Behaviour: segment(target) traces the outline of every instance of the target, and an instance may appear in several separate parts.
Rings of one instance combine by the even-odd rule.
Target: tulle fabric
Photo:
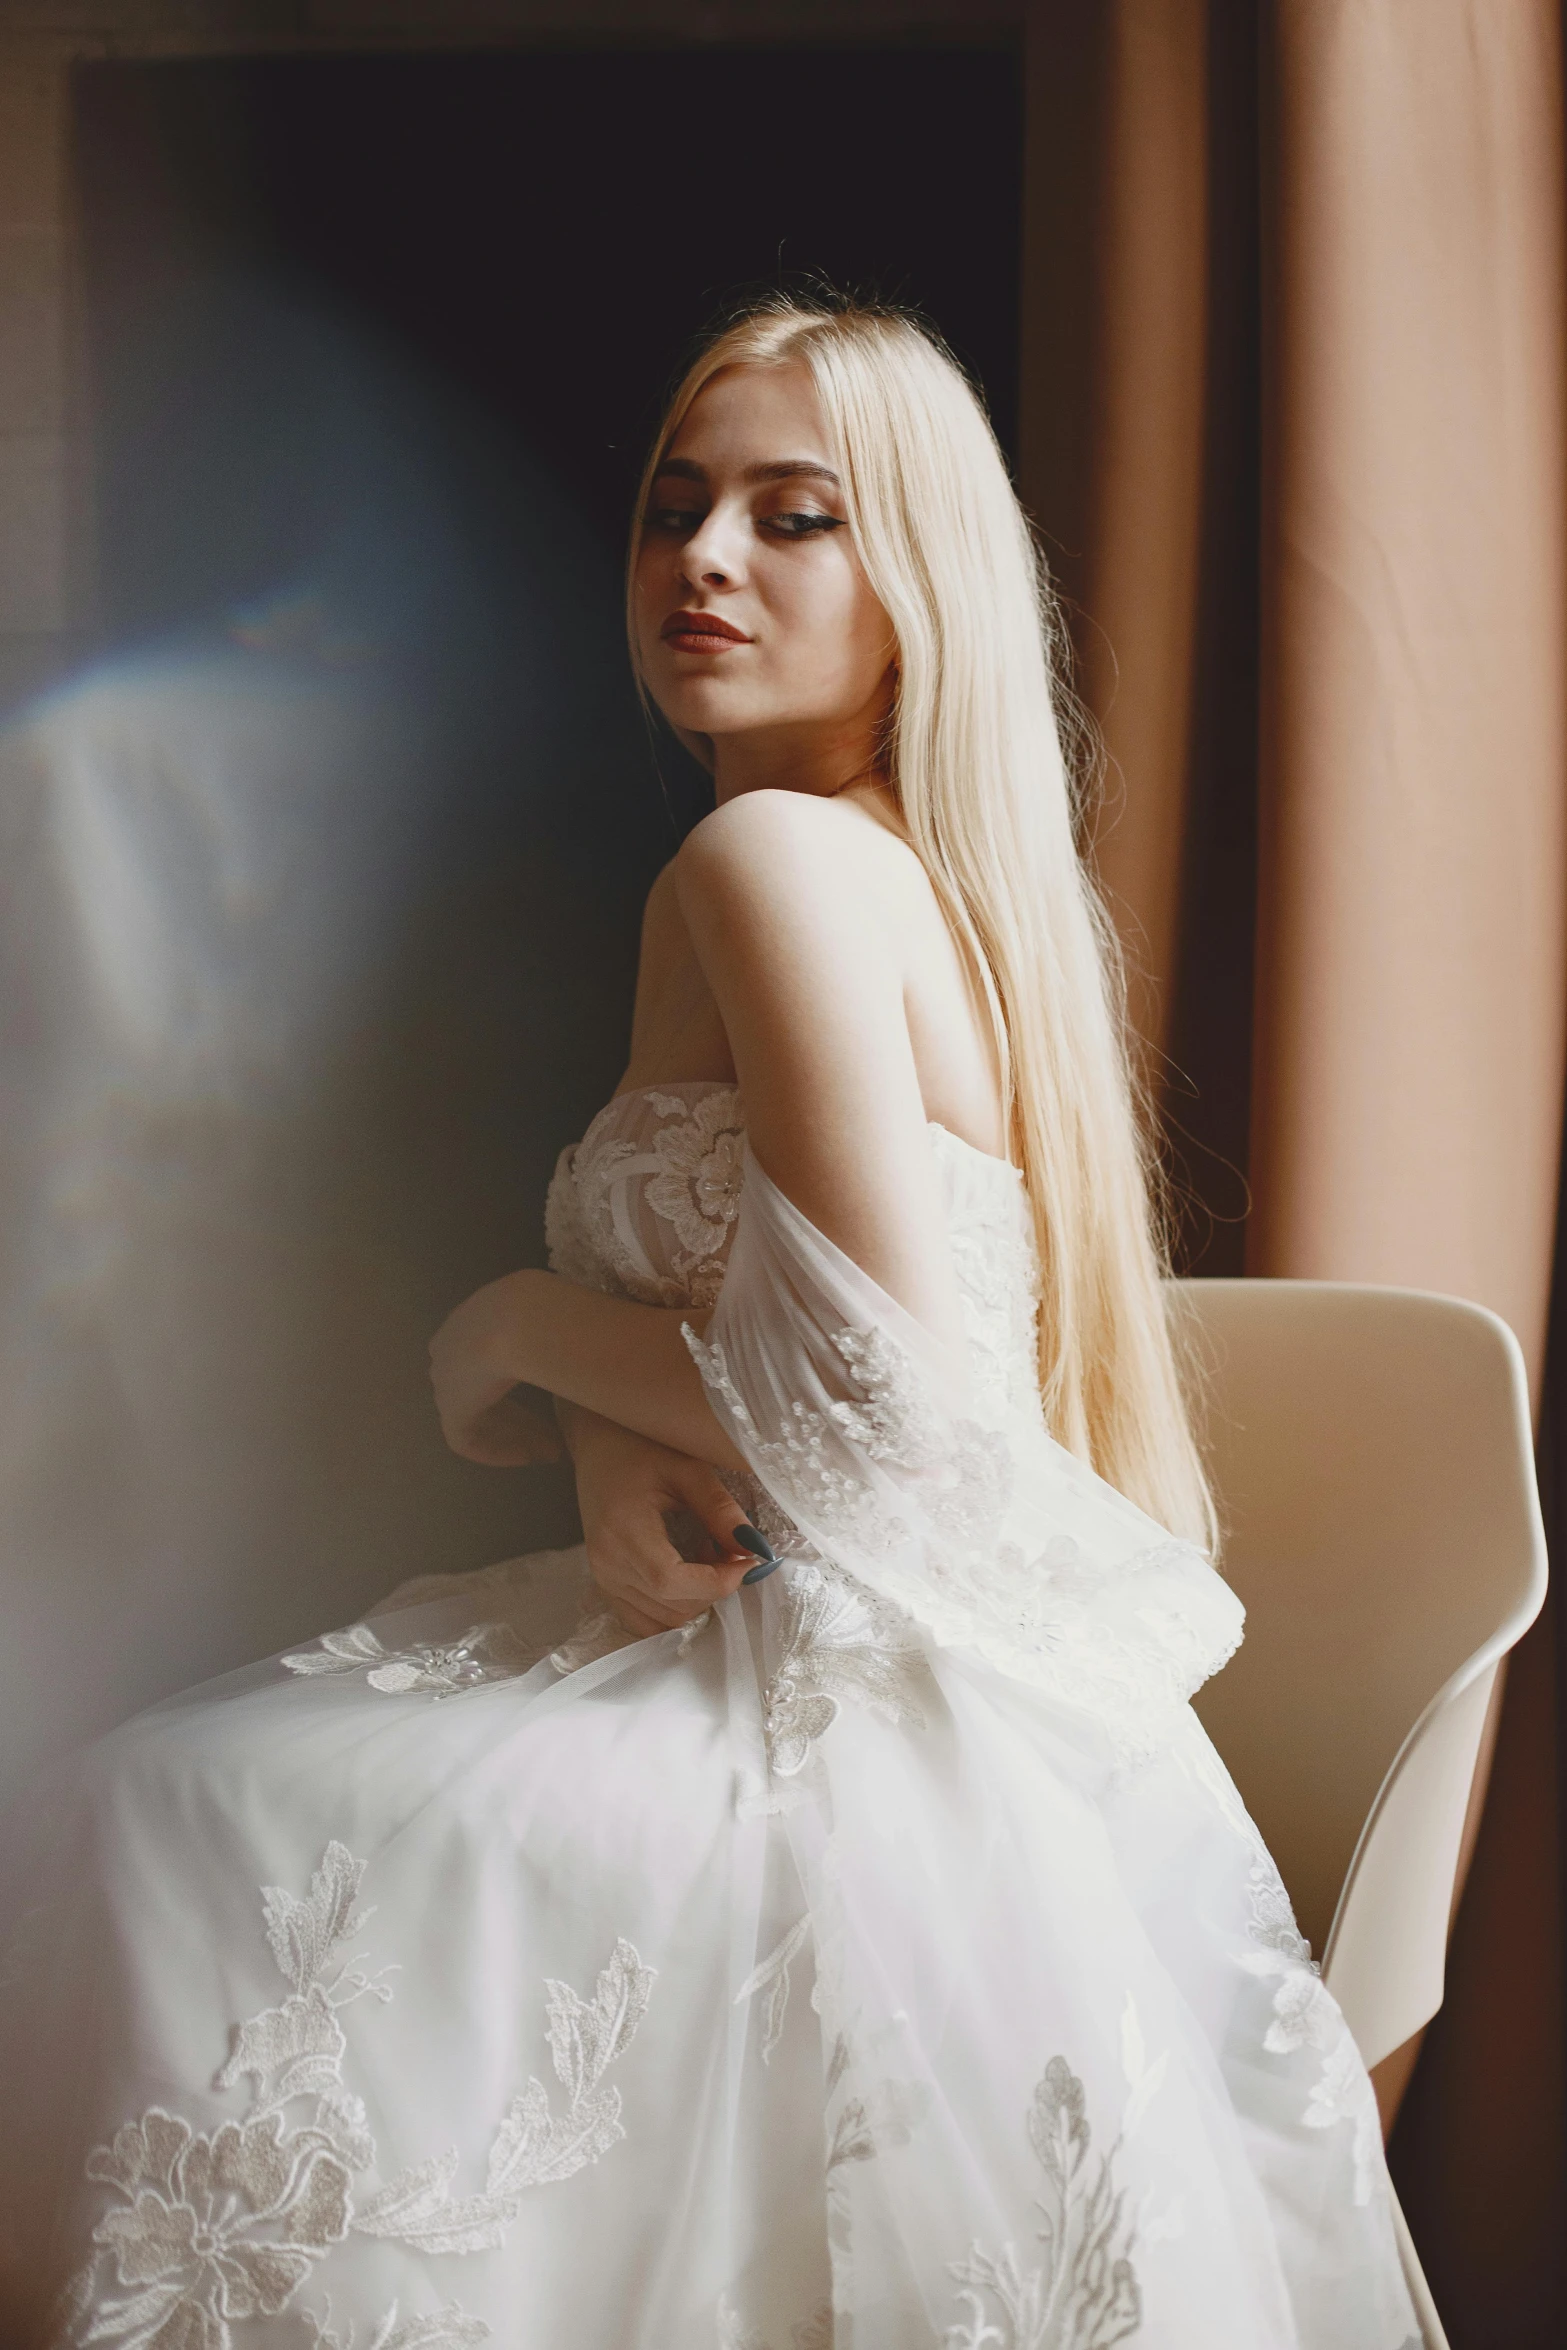
[[[1033,1416],[1016,1299],[987,1274],[1022,1211],[1011,1172],[937,1136],[976,1343],[956,1365],[725,1143],[739,1122],[705,1087],[651,1117],[637,1197],[684,1153],[691,1209],[734,1240],[698,1359],[753,1472],[784,1566],[686,1631],[621,1645],[593,1617],[579,1550],[408,1587],[362,1625],[155,1709],[98,1746],[27,1807],[10,1861],[0,2138],[8,2339],[224,2350],[255,2342],[396,2350],[479,2342],[583,2350],[1111,2350],[1401,2350],[1417,2333],[1398,2269],[1374,2106],[1360,2059],[1299,1938],[1275,1870],[1184,1697],[1235,1642],[1239,1610],[1218,1577],[1047,1440]],[[656,1209],[637,1246],[697,1306],[698,1232]],[[556,1200],[555,1229],[611,1284],[595,1225]]]
[[[1154,1752],[1173,1735],[1185,1701],[1239,1646],[1244,1615],[1238,1600],[1199,1551],[1169,1535],[1045,1433],[1031,1358],[986,1387],[806,1219],[751,1159],[735,1242],[707,1340],[687,1332],[715,1410],[768,1493],[819,1558],[906,1611],[942,1646],[974,1653],[1089,1719],[1127,1762]]]

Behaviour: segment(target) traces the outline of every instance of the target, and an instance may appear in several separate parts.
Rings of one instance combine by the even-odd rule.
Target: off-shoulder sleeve
[[[728,1271],[704,1340],[685,1328],[712,1407],[763,1487],[824,1558],[903,1610],[940,1646],[972,1653],[1000,1671],[1098,1719],[1122,1755],[1146,1754],[1163,1744],[1172,1716],[1239,1645],[1244,1610],[1201,1552],[1170,1535],[1052,1439],[1034,1415],[976,1398],[967,1369],[808,1220],[749,1157]]]

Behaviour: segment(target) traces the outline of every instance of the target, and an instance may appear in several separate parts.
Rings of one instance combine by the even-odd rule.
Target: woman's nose
[[[736,584],[743,573],[743,555],[734,524],[715,510],[707,515],[685,543],[681,558],[682,574],[691,586],[705,585],[716,587]]]

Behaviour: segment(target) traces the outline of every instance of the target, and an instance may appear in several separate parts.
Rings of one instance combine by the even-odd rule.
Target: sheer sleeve
[[[766,1492],[823,1560],[902,1609],[930,1637],[1097,1719],[1123,1758],[1154,1752],[1191,1694],[1240,1644],[1243,1608],[1200,1551],[1168,1534],[1051,1438],[1037,1417],[975,1388],[966,1363],[936,1340],[795,1208],[750,1155],[727,1273],[705,1339],[685,1329],[713,1408]]]

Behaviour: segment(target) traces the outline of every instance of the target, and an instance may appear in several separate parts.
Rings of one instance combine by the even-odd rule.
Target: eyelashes
[[[846,526],[842,518],[819,512],[788,512],[775,516],[766,518],[760,527],[777,529],[781,535],[790,538],[801,538],[818,533],[834,531]]]
[[[760,518],[756,527],[768,535],[787,540],[798,540],[846,528],[845,518],[814,510],[788,510]],[[675,537],[690,537],[706,518],[704,510],[665,508],[649,509],[644,518],[644,530]]]

